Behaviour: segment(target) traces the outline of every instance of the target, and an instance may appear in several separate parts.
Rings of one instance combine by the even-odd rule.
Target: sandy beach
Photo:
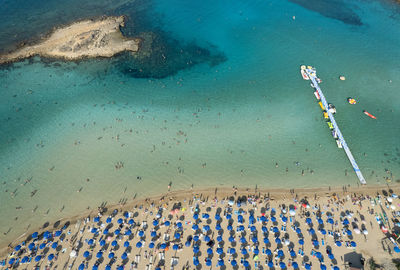
[[[67,26],[57,29],[41,42],[35,45],[29,46],[25,46],[13,52],[4,55],[0,55],[0,64],[11,62],[38,55],[51,58],[58,58],[68,60],[77,60],[83,58],[106,57],[110,57],[118,53],[125,51],[129,51],[134,52],[138,51],[140,40],[136,39],[127,38],[122,35],[120,28],[124,26],[124,16],[118,17],[107,17],[96,20],[88,20],[77,22]]]
[[[400,191],[398,186],[389,187],[373,187],[289,190],[265,190],[226,188],[218,188],[172,191],[162,195],[108,207],[104,205],[99,207],[98,211],[87,212],[82,215],[48,224],[36,232],[32,231],[21,237],[2,250],[3,263],[26,269],[59,269],[166,269],[208,269],[210,265],[228,269],[290,269],[294,268],[317,269],[343,269],[351,263],[353,267],[371,262],[371,258],[385,269],[390,269],[392,259],[398,257],[399,248],[393,233],[399,233],[399,217],[400,201],[396,194]]]

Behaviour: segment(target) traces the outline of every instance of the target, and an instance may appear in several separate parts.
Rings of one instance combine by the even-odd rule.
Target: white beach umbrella
[[[357,234],[360,234],[361,233],[359,229],[358,228],[354,228],[354,232]]]
[[[72,250],[69,256],[72,258],[72,257],[76,257],[76,251],[74,250]]]
[[[397,208],[393,205],[391,205],[391,209],[395,210]]]
[[[393,201],[392,197],[388,197],[387,200],[388,202],[392,202]]]
[[[296,213],[294,209],[290,209],[289,211],[289,215],[294,216],[296,215]]]
[[[285,239],[284,244],[285,242],[285,244],[287,247],[290,243],[289,239]]]
[[[368,235],[368,231],[365,229],[363,232],[364,235]]]

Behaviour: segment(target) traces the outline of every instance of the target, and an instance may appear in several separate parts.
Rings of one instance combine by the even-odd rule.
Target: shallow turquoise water
[[[305,8],[296,2],[276,1],[217,1],[190,2],[177,0],[163,1],[130,2],[86,2],[89,8],[78,10],[55,0],[48,7],[34,6],[28,24],[23,30],[19,18],[27,15],[26,5],[9,2],[0,9],[0,14],[10,14],[2,24],[2,48],[10,47],[19,37],[4,34],[21,29],[21,35],[34,36],[60,23],[103,14],[129,14],[126,34],[134,35],[144,31],[153,31],[160,35],[167,63],[145,67],[144,75],[131,71],[137,68],[125,54],[110,60],[93,60],[76,63],[65,63],[35,59],[0,68],[0,89],[2,97],[0,104],[0,160],[1,180],[0,213],[11,218],[0,220],[1,232],[10,232],[0,241],[5,242],[22,233],[29,223],[32,228],[65,215],[73,215],[88,207],[94,208],[102,202],[117,203],[120,199],[155,194],[165,190],[171,180],[173,190],[199,186],[298,187],[357,185],[357,179],[343,151],[337,148],[324,121],[309,84],[301,79],[298,68],[302,63],[314,65],[323,81],[321,86],[329,102],[335,104],[338,111],[336,119],[368,183],[372,184],[385,183],[386,176],[395,181],[400,178],[399,102],[400,76],[400,20],[394,11],[399,7],[389,3],[348,1],[340,2],[333,10],[331,3],[317,12]],[[379,118],[374,121],[361,113],[364,108]],[[350,95],[358,100],[358,105],[351,106],[345,101]],[[124,167],[117,170],[114,165],[123,161]],[[346,75],[346,81],[339,81],[338,75]]]

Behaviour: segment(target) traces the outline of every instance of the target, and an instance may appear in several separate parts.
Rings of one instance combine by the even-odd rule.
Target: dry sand
[[[124,16],[119,17],[106,17],[99,20],[87,20],[74,23],[68,26],[57,29],[44,40],[35,45],[23,47],[15,51],[5,55],[0,55],[0,64],[19,60],[37,55],[53,58],[60,58],[68,60],[75,60],[83,58],[104,57],[110,57],[118,53],[125,51],[138,52],[140,39],[133,39],[124,37],[119,28],[124,26]]]
[[[385,195],[393,193],[399,194],[399,185],[389,187],[368,187],[327,189],[329,188],[295,190],[294,193],[287,190],[260,190],[240,189],[236,191],[229,188],[212,188],[184,191],[176,191],[143,200],[136,200],[127,204],[109,207],[100,219],[103,225],[93,222],[93,217],[97,216],[97,212],[85,213],[78,217],[66,219],[58,222],[58,230],[67,221],[72,222],[65,231],[65,239],[61,242],[57,239],[60,247],[57,251],[50,249],[45,257],[50,253],[57,254],[57,260],[52,262],[51,267],[77,269],[79,264],[87,262],[90,270],[97,260],[96,253],[103,248],[104,260],[98,268],[102,270],[109,261],[108,255],[112,250],[111,242],[115,236],[105,238],[102,233],[94,237],[90,230],[93,226],[102,231],[107,225],[112,226],[110,232],[118,228],[117,219],[122,218],[127,221],[121,214],[125,211],[129,211],[135,220],[136,226],[132,228],[132,236],[123,236],[118,240],[118,248],[113,250],[117,259],[112,268],[122,264],[121,255],[127,251],[128,259],[124,269],[130,269],[131,263],[137,261],[137,269],[154,269],[163,260],[168,269],[174,258],[178,260],[173,269],[181,269],[188,264],[190,269],[196,269],[193,265],[193,247],[184,247],[187,237],[195,234],[191,228],[194,221],[192,217],[197,204],[201,214],[209,212],[210,220],[201,220],[199,228],[208,223],[212,231],[211,238],[215,240],[217,235],[214,218],[216,211],[224,211],[228,209],[227,197],[244,195],[257,197],[254,202],[241,207],[246,221],[245,230],[250,255],[247,259],[253,270],[256,261],[260,263],[264,269],[269,269],[265,264],[268,256],[261,253],[264,246],[261,223],[256,222],[259,241],[260,257],[254,261],[251,249],[256,246],[251,241],[248,225],[248,213],[254,210],[254,217],[260,217],[264,207],[270,209],[265,212],[269,216],[271,208],[276,208],[278,223],[273,225],[269,220],[266,225],[269,231],[272,226],[279,227],[281,238],[287,237],[294,245],[294,251],[298,254],[298,235],[291,227],[296,220],[304,236],[304,257],[297,255],[294,260],[300,265],[305,259],[313,264],[312,269],[319,269],[319,262],[317,258],[310,255],[312,250],[319,251],[324,255],[324,263],[330,270],[330,265],[337,265],[340,269],[344,269],[344,255],[354,251],[364,256],[367,260],[372,257],[379,263],[388,262],[397,255],[393,253],[393,246],[383,233],[375,219],[375,214],[385,212],[389,220],[389,228],[393,227],[392,216],[394,212],[389,205],[393,205],[398,212],[400,208],[400,199],[396,198],[389,204]],[[325,224],[326,231],[335,231],[341,234],[342,247],[337,247],[333,237],[319,233],[315,215],[318,211],[312,208],[317,206],[322,213],[333,212],[333,219],[339,221],[338,225]],[[346,209],[354,214],[350,221],[360,227],[364,226],[369,231],[368,235],[353,233],[352,237],[344,236],[341,215]],[[158,239],[154,249],[147,248],[152,238],[150,234],[153,229],[152,223],[160,208],[164,213],[159,220],[160,224],[170,219],[171,227],[160,226],[157,231]],[[226,253],[231,244],[228,240],[230,233],[226,230],[229,220],[222,218],[224,260],[227,269],[231,269],[230,262],[234,257]],[[287,207],[291,205],[298,207],[293,221],[286,224],[286,231],[281,231],[283,224],[279,217],[283,203]],[[316,249],[311,243],[311,236],[306,232],[310,228],[305,222],[306,211],[309,211],[319,241],[324,240],[324,245]],[[23,264],[24,269],[32,269],[39,264],[42,270],[51,265],[46,258],[37,263]],[[208,247],[202,240],[199,261],[206,270],[204,259],[208,256],[206,251]],[[242,233],[235,232],[237,261],[244,257],[240,253],[241,244],[239,240]],[[177,229],[174,224],[182,220],[183,227],[179,241],[174,240],[174,234]],[[276,248],[274,233],[268,232],[270,242],[269,248],[273,253]],[[119,209],[118,213],[109,225],[104,222],[114,209]],[[327,245],[331,247],[337,264],[327,258],[326,249]],[[217,242],[215,241],[212,263],[215,268],[219,257],[216,253]],[[289,265],[288,246],[282,245],[285,257],[282,261]],[[303,209],[300,202],[300,198],[307,198],[311,208]],[[169,243],[169,250],[158,249],[156,245],[164,242]],[[344,246],[345,242],[351,240],[357,243],[356,249]],[[179,251],[171,250],[174,243],[181,243],[184,248]],[[92,256],[90,260],[82,257],[85,250],[89,250]],[[12,247],[26,238],[30,233],[12,243]],[[100,247],[99,242],[101,238],[106,239],[106,246]],[[96,241],[90,248],[86,241],[92,238]],[[237,213],[233,215],[235,230],[237,226]],[[42,230],[56,230],[52,224]],[[77,253],[77,257],[69,257],[74,248]],[[136,244],[141,239],[143,248],[136,248]],[[127,249],[122,245],[128,240],[131,247]],[[137,235],[139,230],[144,230],[144,238]],[[121,230],[123,233],[129,226],[126,222]],[[370,198],[376,198],[377,205],[373,205]],[[240,209],[236,206],[232,206],[233,213]],[[170,213],[174,208],[180,209],[175,213]],[[90,215],[90,222],[84,221]],[[163,239],[169,234],[169,240]],[[7,250],[3,249],[3,258]],[[326,222],[324,213],[322,219]],[[7,252],[13,252],[10,247]],[[273,259],[274,263],[280,261]],[[379,200],[376,194],[380,194]]]

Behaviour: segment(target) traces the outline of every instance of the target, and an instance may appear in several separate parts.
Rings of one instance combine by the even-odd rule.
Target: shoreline
[[[269,197],[269,200],[277,202],[291,200],[295,197],[304,198],[309,198],[315,200],[323,198],[330,198],[334,196],[339,196],[355,194],[360,195],[376,195],[389,190],[395,193],[400,193],[400,184],[395,183],[390,185],[362,186],[322,187],[293,189],[281,188],[259,188],[229,187],[201,187],[192,189],[174,190],[156,195],[137,198],[117,204],[113,204],[109,206],[105,205],[103,215],[110,214],[113,210],[126,211],[138,206],[138,205],[149,206],[153,203],[156,206],[162,205],[167,202],[185,202],[194,198],[194,196],[209,199],[221,199],[233,196],[237,198],[240,196],[250,196],[255,195],[261,198]],[[0,243],[0,255],[1,257],[10,252],[17,242],[27,239],[34,232],[39,232],[39,234],[47,230],[54,231],[61,227],[64,224],[68,222],[69,226],[74,225],[88,217],[92,217],[98,214],[100,206],[96,209],[85,210],[75,215],[59,219],[46,222],[47,226],[43,226],[27,231],[19,236],[9,243]],[[54,224],[58,224],[55,228]]]

